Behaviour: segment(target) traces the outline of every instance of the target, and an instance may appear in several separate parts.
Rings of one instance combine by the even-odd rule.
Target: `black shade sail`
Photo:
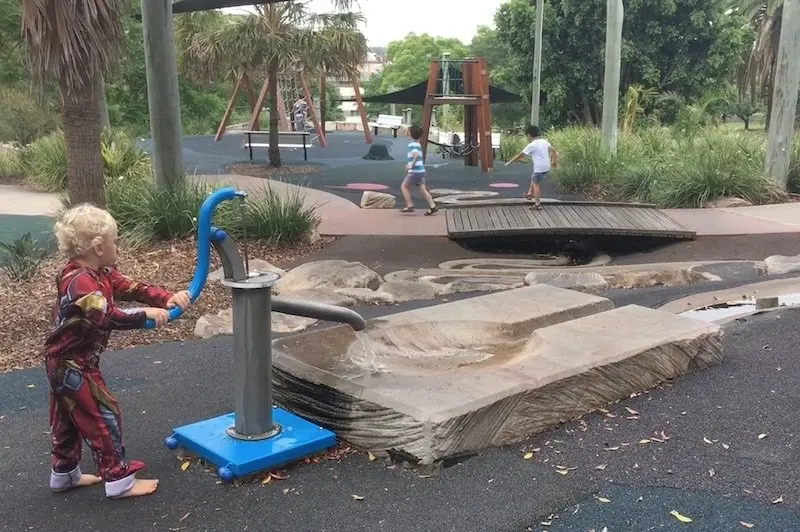
[[[173,3],[172,9],[174,14],[185,13],[200,11],[223,8],[246,6],[257,4],[261,4],[281,2],[286,0],[183,0]]]
[[[415,105],[424,105],[426,94],[427,84],[427,80],[420,83],[402,90],[380,95],[363,97],[363,102],[368,103],[398,104]],[[490,103],[512,103],[521,101],[521,97],[518,95],[494,86],[489,86]],[[355,101],[355,97],[343,100],[344,101]]]

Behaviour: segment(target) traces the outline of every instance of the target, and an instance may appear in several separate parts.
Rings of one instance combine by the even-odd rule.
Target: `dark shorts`
[[[533,184],[539,184],[546,178],[549,173],[549,171],[545,171],[547,172],[537,172],[533,173],[531,180]]]
[[[425,173],[408,173],[403,182],[403,186],[412,185],[419,186],[425,184]]]

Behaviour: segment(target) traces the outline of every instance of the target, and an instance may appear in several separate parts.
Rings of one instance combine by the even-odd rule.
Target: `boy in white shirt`
[[[526,131],[530,141],[528,145],[518,154],[504,165],[507,166],[526,156],[531,158],[533,166],[533,172],[530,186],[526,198],[530,199],[532,195],[535,201],[533,208],[537,210],[542,210],[541,201],[540,183],[548,174],[551,168],[556,168],[558,153],[552,145],[545,139],[539,138],[540,131],[538,126],[529,126]]]

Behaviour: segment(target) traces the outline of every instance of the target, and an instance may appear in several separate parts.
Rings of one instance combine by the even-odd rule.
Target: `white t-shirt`
[[[531,142],[523,149],[523,153],[532,159],[534,173],[541,173],[549,171],[551,167],[550,162],[550,152],[551,145],[546,139],[537,138]]]

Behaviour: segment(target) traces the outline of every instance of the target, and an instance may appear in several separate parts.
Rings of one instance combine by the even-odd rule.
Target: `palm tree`
[[[783,9],[783,0],[731,0],[731,7],[746,18],[756,34],[755,42],[737,78],[740,95],[744,94],[749,87],[751,95],[751,102],[754,106],[756,102],[756,85],[760,85],[762,95],[766,96],[767,106],[767,123],[772,107],[772,96],[779,44]]]
[[[89,202],[105,207],[104,173],[100,147],[102,127],[101,116],[102,84],[103,74],[108,71],[117,56],[123,35],[120,17],[123,7],[121,0],[22,0],[22,29],[32,73],[41,88],[48,79],[57,82],[60,92],[67,161],[68,190],[71,203]]]
[[[176,23],[176,38],[183,55],[180,68],[184,74],[195,79],[206,80],[227,76],[235,79],[250,75],[265,75],[269,82],[269,128],[270,136],[268,156],[270,166],[280,167],[278,106],[283,104],[278,97],[278,79],[281,71],[296,71],[315,72],[324,67],[335,73],[342,72],[344,63],[359,56],[358,65],[366,55],[366,42],[356,29],[359,15],[343,12],[320,15],[308,13],[304,3],[291,1],[285,3],[254,6],[254,14],[234,17],[208,15],[207,24],[200,23],[199,19],[179,17]],[[351,0],[338,0],[334,2],[336,9],[343,10],[352,6]],[[355,66],[348,72],[355,72]]]

